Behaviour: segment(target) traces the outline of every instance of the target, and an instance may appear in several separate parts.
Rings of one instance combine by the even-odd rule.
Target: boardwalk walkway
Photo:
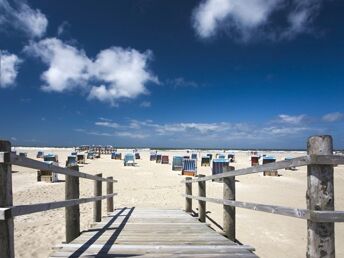
[[[96,224],[90,229],[83,232],[80,236],[70,243],[57,246],[50,257],[114,257],[225,257],[241,257],[239,258],[257,257],[249,246],[245,246],[239,245],[229,240],[188,214],[180,210],[156,209],[140,209],[135,207],[118,209],[103,219],[102,222]]]

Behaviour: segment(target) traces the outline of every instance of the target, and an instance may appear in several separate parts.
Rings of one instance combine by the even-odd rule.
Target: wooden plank
[[[231,241],[208,227],[205,223],[201,223],[195,218],[191,217],[180,211],[173,210],[166,214],[165,210],[133,209],[116,210],[93,228],[84,232],[71,243],[57,246],[58,250],[50,257],[71,257],[76,254],[79,257],[140,256],[147,257],[237,257],[258,257],[251,252],[254,248],[247,246],[241,246]],[[193,223],[182,223],[179,221],[190,221],[190,218]],[[157,221],[164,221],[164,223],[153,223]],[[133,221],[140,221],[137,223],[130,223]],[[174,216],[180,217],[177,220]]]
[[[310,211],[310,220],[311,220],[315,222],[344,222],[344,211]]]
[[[87,174],[88,173],[79,172],[66,168],[50,164],[32,159],[25,157],[20,156],[13,153],[11,153],[11,163],[14,165],[40,170],[46,170],[54,172],[58,174],[62,174],[71,176],[75,176],[81,178],[89,179],[91,180],[108,182],[109,180],[109,179],[97,177],[98,176]],[[114,183],[118,182],[117,180],[113,180],[109,182],[114,182]]]
[[[199,214],[199,221],[202,222],[206,222],[206,202],[204,201],[199,201],[199,210],[198,208]],[[200,197],[206,197],[206,181],[200,181],[202,182],[198,182],[198,193]],[[204,177],[204,175],[199,175],[199,177]]]
[[[35,204],[25,205],[19,205],[8,208],[1,210],[0,208],[0,220],[9,214],[8,210],[10,210],[10,215],[12,217],[24,215],[54,209],[72,206],[85,203],[92,202],[96,200],[100,200],[108,198],[117,195],[117,193],[112,193],[114,194],[108,195],[85,198],[76,199],[61,201],[52,202]]]
[[[11,153],[11,146],[10,142],[6,141],[0,141],[0,152],[4,153],[4,158],[0,165],[0,207],[5,209],[2,209],[3,214],[0,217],[4,218],[0,222],[0,257],[13,258],[15,254],[14,253],[14,229],[13,218],[9,217],[10,213],[6,208],[13,205],[12,180],[12,170],[11,165],[5,157],[6,155],[5,153]]]
[[[113,192],[113,182],[110,181],[113,181],[113,177],[108,177],[107,180],[108,178],[107,185],[107,194],[112,194]],[[107,199],[107,212],[113,212],[114,208],[113,201],[113,197]]]
[[[235,201],[227,200],[212,198],[203,198],[195,196],[189,196],[183,195],[184,197],[193,199],[200,200],[200,199],[205,201],[210,202],[227,205],[235,207],[247,209],[264,212],[275,214],[292,217],[302,219],[309,219],[310,217],[308,209],[292,208],[286,207],[273,205],[269,205],[254,203]]]
[[[231,206],[223,204],[223,231],[224,233],[230,240],[235,241],[236,237],[236,213],[235,206]],[[236,195],[235,186],[235,177],[229,178],[228,176],[227,178],[223,178],[223,199],[227,201],[236,201],[236,198],[235,193]]]

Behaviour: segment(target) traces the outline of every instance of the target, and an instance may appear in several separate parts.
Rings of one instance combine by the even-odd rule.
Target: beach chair
[[[112,152],[111,155],[111,159],[115,159],[116,155],[116,152]]]
[[[191,155],[191,159],[193,159],[197,160],[197,153],[192,153]]]
[[[235,154],[233,153],[231,153],[227,155],[228,160],[231,162],[235,162]]]
[[[165,155],[162,155],[161,158],[161,164],[169,164],[169,156]]]
[[[53,183],[58,181],[58,175],[55,173],[51,171],[47,170],[38,170],[37,173],[37,181],[42,181],[49,182]],[[53,165],[58,166],[58,156],[54,154],[48,154],[43,156],[44,162],[50,165]]]
[[[25,152],[20,152],[19,155],[21,157],[27,157],[27,153]]]
[[[156,163],[161,163],[161,159],[162,155],[158,154],[156,156]]]
[[[94,159],[94,152],[90,151],[87,153],[87,159]]]
[[[184,158],[183,163],[182,175],[189,176],[195,176],[197,175],[197,171],[196,160],[194,159],[185,159]]]
[[[256,155],[252,155],[251,158],[251,166],[255,166],[259,165],[259,162],[260,156]]]
[[[210,157],[206,156],[204,157],[202,157],[201,160],[201,166],[210,166],[210,159],[211,161]]]
[[[66,165],[66,167],[77,166],[78,162],[77,161],[77,156],[73,155],[69,155],[67,158]]]
[[[179,156],[174,156],[172,162],[172,170],[175,171],[179,171],[183,169],[183,157]]]
[[[78,154],[77,155],[77,163],[80,164],[85,164],[85,154],[80,153]]]
[[[42,151],[38,151],[36,157],[37,158],[43,158],[44,154],[44,152]]]
[[[276,161],[276,158],[271,156],[264,156],[262,162],[264,164],[272,163]],[[263,174],[265,176],[278,176],[278,171],[276,170],[266,170],[268,171],[264,171]]]
[[[297,170],[295,166],[292,167],[286,168],[285,169],[285,170],[289,170],[296,171]],[[291,160],[294,158],[288,157],[285,158],[286,161]]]
[[[135,159],[140,159],[140,153],[136,152],[135,155]]]
[[[229,160],[227,159],[222,158],[220,159],[214,159],[212,162],[212,175],[214,175],[222,173],[226,171],[229,166]],[[224,180],[222,179],[214,179],[211,181],[221,182]]]
[[[134,166],[135,164],[135,158],[133,154],[131,153],[127,153],[124,157],[124,166]]]
[[[157,155],[155,151],[154,153],[150,153],[150,161],[156,161],[156,157]]]
[[[122,153],[120,153],[116,152],[115,156],[115,160],[121,160],[122,158]]]

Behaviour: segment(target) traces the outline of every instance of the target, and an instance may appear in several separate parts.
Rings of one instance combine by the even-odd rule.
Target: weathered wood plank
[[[72,206],[79,204],[81,204],[95,201],[105,199],[118,194],[116,193],[112,193],[114,194],[108,195],[85,198],[76,199],[61,201],[52,202],[35,204],[25,205],[19,205],[11,207],[4,209],[0,209],[0,222],[3,217],[9,216],[12,217],[24,215],[48,210],[55,209]]]
[[[183,195],[184,197],[193,199],[200,200],[200,199],[205,201],[210,202],[227,205],[235,207],[248,209],[253,210],[270,213],[287,216],[293,217],[301,219],[309,219],[310,217],[309,213],[307,209],[291,208],[273,205],[269,205],[254,203],[236,201],[219,199],[213,198],[203,198],[195,196],[191,196]]]
[[[24,157],[11,153],[11,163],[14,165],[40,170],[46,170],[54,172],[58,174],[62,174],[72,176],[98,181],[113,182],[117,182],[117,180],[115,180],[109,181],[111,180],[105,178],[101,178],[97,176],[88,174],[87,173],[79,172],[66,168],[49,164],[39,161],[25,157]]]

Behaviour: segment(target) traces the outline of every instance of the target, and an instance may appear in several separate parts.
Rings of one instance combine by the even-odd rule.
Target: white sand
[[[115,199],[115,207],[123,207],[184,208],[184,199],[180,195],[185,192],[184,185],[180,183],[183,178],[180,173],[171,170],[171,165],[164,165],[149,161],[149,151],[141,151],[141,159],[136,167],[123,167],[123,161],[109,159],[111,155],[102,155],[101,159],[95,160],[87,160],[87,164],[80,167],[80,171],[92,174],[103,173],[103,177],[112,176],[119,181],[114,187],[118,195]],[[254,246],[258,255],[262,257],[305,257],[306,249],[306,221],[282,216],[242,209],[237,209],[237,239],[243,243]],[[296,171],[280,171],[281,177],[264,177],[260,174],[237,177],[237,200],[299,208],[306,208],[306,168],[304,167]],[[17,257],[47,257],[51,252],[53,246],[65,240],[64,209],[59,209],[19,217],[15,218],[15,248]],[[13,166],[14,205],[64,200],[64,183],[52,183],[36,182],[36,171],[21,167]],[[344,166],[335,168],[335,205],[337,210],[344,210]],[[92,221],[92,203],[81,205],[81,229],[87,229]],[[344,240],[344,225],[339,222],[336,226],[336,251],[337,257],[344,257],[344,248],[341,244]],[[222,225],[222,205],[208,203],[207,208],[210,217]],[[222,198],[222,184],[207,181],[207,197]],[[81,197],[93,196],[93,181],[80,178],[80,187]],[[237,152],[235,167],[240,168],[248,167],[250,155],[246,152]],[[59,155],[60,165],[64,166],[67,156],[73,149],[49,149],[44,152],[53,152]],[[280,160],[286,157],[296,157],[305,154],[298,152],[270,153]],[[201,167],[199,162],[197,171],[201,174],[211,175],[210,167]],[[17,149],[17,152],[28,151],[28,157],[34,158],[38,149]],[[186,154],[186,151],[165,151],[161,153],[170,155],[170,164],[173,154]],[[197,185],[194,184],[193,192],[197,195]],[[197,202],[193,202],[193,209],[197,209]],[[103,210],[105,215],[105,202],[103,202]],[[103,184],[103,192],[105,195],[105,184]],[[60,179],[65,179],[60,174]]]

